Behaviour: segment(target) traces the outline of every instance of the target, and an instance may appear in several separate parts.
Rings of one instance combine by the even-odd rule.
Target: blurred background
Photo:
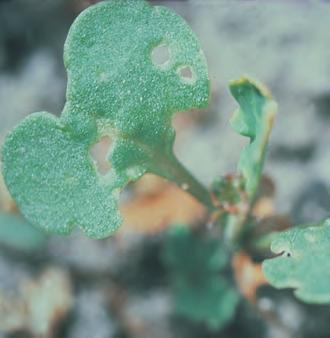
[[[203,222],[204,210],[198,203],[175,187],[152,176],[148,176],[123,194],[122,210],[125,217],[125,224],[117,235],[106,240],[96,241],[87,239],[78,231],[65,238],[56,236],[48,237],[30,230],[29,225],[21,218],[0,177],[0,337],[51,337],[76,338],[135,337],[139,338],[206,337],[329,337],[329,306],[306,306],[293,299],[290,292],[269,291],[266,287],[258,295],[258,310],[247,300],[241,300],[234,318],[221,330],[213,330],[180,318],[173,311],[173,302],[161,256],[164,231],[170,224]],[[174,119],[177,135],[175,150],[179,158],[204,184],[209,185],[214,177],[235,171],[240,151],[247,140],[234,132],[229,126],[228,121],[236,105],[227,88],[228,82],[243,75],[249,75],[261,81],[270,89],[279,105],[279,110],[271,138],[264,172],[272,179],[275,190],[272,206],[278,214],[287,215],[293,224],[317,221],[329,216],[330,199],[330,5],[325,1],[187,0],[183,1],[149,1],[172,8],[186,19],[199,38],[208,61],[212,90],[212,100],[209,109],[178,114]],[[65,102],[66,76],[62,59],[63,46],[68,30],[74,19],[82,10],[97,1],[79,0],[1,0],[0,5],[0,145],[9,130],[31,112],[46,111],[59,115]],[[93,151],[101,162],[108,146],[105,142]],[[260,309],[269,313],[268,317],[259,313]]]

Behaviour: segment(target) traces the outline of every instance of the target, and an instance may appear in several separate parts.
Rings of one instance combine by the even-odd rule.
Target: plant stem
[[[154,170],[154,173],[176,183],[182,190],[186,191],[192,195],[210,211],[214,211],[216,209],[212,201],[211,196],[208,190],[180,163],[174,155],[170,156],[164,156],[160,159],[161,165],[160,166],[162,170]]]

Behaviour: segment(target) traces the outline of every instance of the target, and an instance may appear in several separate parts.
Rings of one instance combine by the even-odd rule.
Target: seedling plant
[[[270,246],[276,257],[265,260],[262,265],[263,273],[270,284],[277,288],[294,288],[295,297],[309,303],[330,303],[330,297],[330,220],[324,220],[317,224],[295,227],[283,232],[271,227],[262,233],[258,232],[258,220],[253,212],[256,203],[260,197],[260,186],[266,150],[277,107],[268,90],[259,82],[248,77],[243,77],[230,83],[229,89],[238,106],[230,121],[232,128],[239,134],[248,138],[250,142],[242,149],[236,173],[216,177],[208,190],[179,161],[173,151],[175,132],[171,123],[174,113],[207,107],[210,100],[210,84],[206,59],[197,38],[183,18],[168,8],[150,5],[144,0],[118,0],[101,2],[86,9],[73,23],[64,46],[64,62],[68,76],[66,103],[59,118],[47,112],[34,112],[17,125],[8,135],[2,149],[2,171],[7,187],[22,213],[33,225],[50,234],[68,235],[78,226],[89,238],[100,239],[112,235],[123,222],[118,207],[120,194],[130,182],[135,182],[149,172],[174,183],[196,199],[208,210],[207,220],[198,226],[172,225],[167,231],[162,254],[163,261],[168,271],[177,313],[190,319],[217,329],[226,324],[233,316],[240,297],[229,262],[240,251],[250,255],[262,252]],[[108,173],[101,174],[90,154],[90,149],[105,136],[111,137],[112,144],[106,159],[112,165]],[[167,52],[166,56],[156,57],[161,49]]]

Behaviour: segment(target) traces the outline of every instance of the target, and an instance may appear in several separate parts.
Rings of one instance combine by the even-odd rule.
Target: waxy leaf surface
[[[185,21],[171,10],[160,6],[151,6],[143,0],[118,0],[102,2],[87,9],[76,19],[71,28],[65,44],[64,61],[68,73],[67,100],[60,118],[45,112],[34,113],[21,122],[7,137],[2,151],[3,173],[8,188],[25,217],[34,224],[50,232],[68,235],[77,224],[91,238],[102,238],[111,234],[123,222],[117,208],[119,194],[129,181],[138,179],[147,171],[172,179],[171,167],[179,165],[172,151],[175,134],[171,124],[171,117],[175,112],[207,106],[209,96],[209,82],[205,57],[197,39]],[[106,159],[111,163],[111,170],[104,175],[100,175],[89,151],[103,136],[109,136],[113,142]],[[154,49],[164,45],[168,52],[168,59],[162,64],[153,59]],[[189,66],[188,77],[182,70]]]
[[[277,288],[294,288],[296,297],[308,303],[330,303],[330,220],[328,219],[319,225],[304,227],[297,227],[278,234],[271,244],[271,250],[279,256],[277,257],[263,261],[263,271],[270,284]]]

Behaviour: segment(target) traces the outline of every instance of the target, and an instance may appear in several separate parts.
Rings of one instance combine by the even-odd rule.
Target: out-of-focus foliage
[[[191,320],[204,323],[212,329],[217,329],[227,324],[234,315],[239,298],[237,292],[220,272],[226,267],[228,257],[226,253],[220,245],[218,241],[201,232],[195,232],[184,226],[175,226],[168,231],[167,238],[164,245],[163,254],[163,260],[169,272],[171,285],[173,290],[176,312],[181,315]]]
[[[279,256],[263,262],[263,270],[268,281],[276,288],[295,288],[294,294],[300,299],[309,303],[330,303],[330,221],[329,219],[318,225],[303,227],[296,227],[287,231],[277,234],[271,245],[272,251]]]
[[[23,218],[20,216],[8,213],[0,213],[0,244],[13,249],[25,251],[32,251],[40,249],[46,244],[46,236],[41,232],[36,229]]]
[[[245,147],[241,153],[238,169],[242,174],[245,180],[245,187],[250,199],[253,200],[258,187],[262,171],[266,148],[277,107],[276,103],[272,99],[270,94],[266,88],[252,80],[247,78],[242,78],[236,81],[232,81],[230,85],[230,91],[239,104],[240,107],[235,112],[231,120],[231,125],[235,131],[242,135],[250,138],[250,144]]]
[[[7,189],[2,175],[0,173],[0,210],[7,212],[12,212],[17,210],[15,203],[11,197]]]
[[[152,172],[181,184],[186,173],[175,157],[172,150],[175,134],[170,122],[174,112],[207,106],[209,96],[209,83],[206,61],[198,41],[188,25],[179,15],[165,7],[151,6],[146,1],[128,1],[121,0],[100,3],[85,10],[76,20],[71,28],[65,44],[64,62],[68,72],[67,100],[60,119],[44,111],[30,115],[10,133],[5,142],[2,154],[4,177],[9,190],[23,213],[31,223],[53,233],[68,234],[78,224],[89,237],[96,238],[108,237],[122,222],[117,205],[120,191],[132,180],[138,179],[146,172]],[[100,174],[89,153],[91,147],[106,135],[111,136],[113,143],[107,159],[112,165],[111,170],[105,175]],[[161,63],[153,58],[154,50],[164,45],[168,50],[169,58]]]

